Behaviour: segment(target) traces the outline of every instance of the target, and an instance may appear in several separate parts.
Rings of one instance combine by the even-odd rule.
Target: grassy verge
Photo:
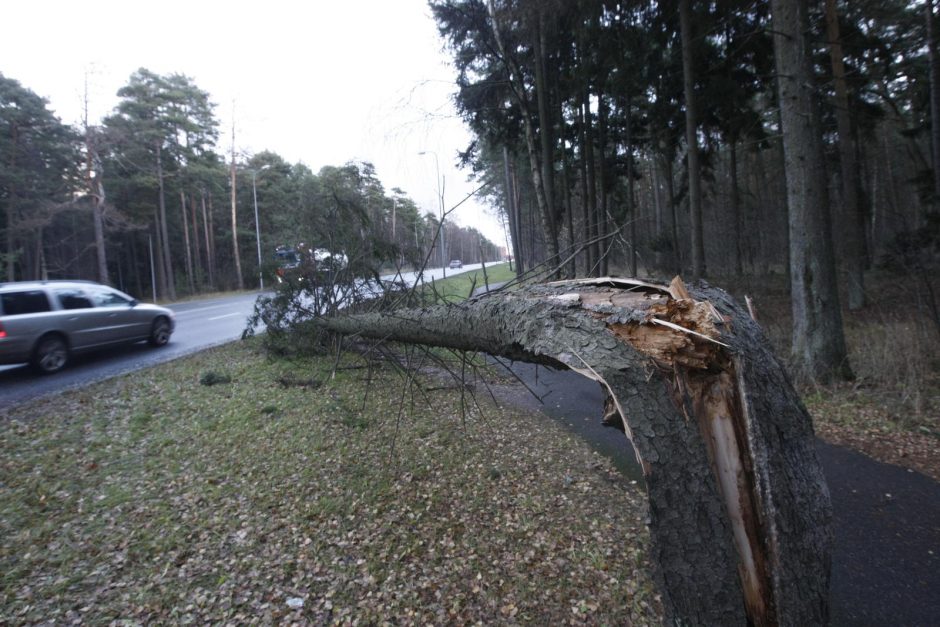
[[[450,302],[467,299],[475,288],[483,288],[487,283],[491,285],[508,281],[515,278],[515,273],[511,271],[508,263],[487,265],[485,275],[482,269],[450,276],[445,279],[434,281],[433,288],[445,301]],[[427,285],[426,290],[432,290],[431,286]]]
[[[647,543],[641,494],[577,440],[546,420],[487,404],[460,415],[460,393],[435,386],[416,388],[391,371],[367,371],[351,360],[330,379],[331,358],[269,361],[252,341],[228,345],[88,388],[2,411],[0,429],[0,623],[128,621],[146,623],[243,622],[486,623],[659,623],[645,555]]]

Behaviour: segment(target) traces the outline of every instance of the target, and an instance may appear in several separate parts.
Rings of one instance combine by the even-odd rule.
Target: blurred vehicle
[[[454,259],[456,260],[451,260],[449,266],[450,269],[461,269],[463,266],[462,261],[458,259]]]
[[[277,264],[276,274],[279,284],[290,278],[294,278],[300,281],[311,281],[315,284],[331,282],[336,273],[346,269],[348,265],[348,259],[345,254],[332,252],[324,248],[311,248],[300,242],[295,248],[280,246],[275,250],[275,260]]]
[[[170,309],[150,304],[144,304],[118,290],[90,281],[30,281],[0,283],[0,364],[29,363],[45,375],[57,372],[66,366],[72,355],[122,343],[147,341],[154,346],[162,346],[168,343],[175,326],[174,314]]]

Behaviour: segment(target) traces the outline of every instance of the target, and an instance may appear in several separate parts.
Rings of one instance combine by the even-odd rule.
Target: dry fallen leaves
[[[483,403],[461,414],[459,393],[449,390],[419,391],[393,372],[341,370],[335,380],[327,377],[330,360],[268,361],[251,342],[227,346],[72,393],[3,411],[0,444],[0,622],[277,623],[660,623],[661,617],[648,572],[643,494],[583,444],[544,418]],[[319,387],[281,385],[283,377],[312,377],[327,382]],[[232,383],[199,385],[200,376],[207,371],[225,372]]]

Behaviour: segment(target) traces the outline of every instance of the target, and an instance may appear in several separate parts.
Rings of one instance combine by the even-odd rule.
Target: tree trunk
[[[933,162],[934,197],[940,200],[940,64],[937,59],[937,46],[933,0],[926,0],[925,5],[927,36],[927,46],[929,69],[930,102],[931,116],[931,143]]]
[[[669,156],[664,154],[663,161],[666,167],[667,195],[668,204],[670,208],[672,243],[675,265],[677,274],[681,273],[683,263],[679,237],[678,214],[678,203],[675,195],[673,163]]]
[[[158,226],[160,231],[161,253],[163,264],[163,280],[161,288],[165,297],[171,301],[176,300],[175,279],[172,262],[169,241],[166,211],[164,181],[164,174],[162,164],[162,147],[158,142],[156,146],[158,191]]]
[[[815,450],[811,419],[756,322],[723,291],[704,287],[689,292],[678,278],[669,286],[634,280],[605,278],[554,283],[508,292],[494,292],[459,305],[314,319],[313,323],[334,332],[487,353],[573,370],[600,383],[607,392],[607,422],[620,421],[643,469],[648,494],[652,548],[668,624],[726,625],[824,624],[828,619],[831,509],[826,484]]]
[[[544,190],[546,216],[545,225],[546,236],[549,241],[549,246],[553,259],[549,262],[554,266],[559,262],[558,253],[559,249],[554,174],[554,117],[551,113],[550,93],[546,76],[545,49],[545,23],[544,10],[538,8],[538,28],[535,44],[535,71],[540,150],[541,180]]]
[[[189,204],[191,213],[192,227],[193,256],[194,260],[194,272],[196,279],[197,289],[201,289],[204,282],[204,274],[202,262],[202,253],[200,243],[200,238],[198,216],[197,208],[195,200],[192,194],[190,194]]]
[[[692,273],[695,280],[704,277],[706,273],[704,246],[700,169],[694,92],[693,55],[691,47],[691,18],[689,0],[679,0],[679,11],[682,46],[683,80],[684,85],[687,155],[689,188],[689,201],[691,232]]]
[[[772,0],[775,60],[777,68],[789,215],[791,296],[793,315],[792,353],[800,375],[821,382],[850,377],[844,338],[831,234],[827,182],[818,109],[815,97],[811,59],[804,33],[808,32],[807,0]]]
[[[660,191],[660,184],[658,172],[657,160],[654,153],[651,153],[647,164],[649,181],[651,193],[651,200],[654,211],[654,229],[658,243],[654,252],[654,262],[658,271],[661,271],[664,266],[663,261],[662,244],[666,236],[664,227],[662,201]]]
[[[203,217],[203,224],[205,233],[206,251],[209,286],[214,289],[215,287],[215,273],[216,263],[215,259],[214,236],[212,216],[212,196],[209,197],[209,210],[207,214],[205,188],[201,190],[201,201]]]
[[[503,145],[504,176],[505,178],[505,199],[507,215],[512,243],[512,250],[515,261],[515,271],[517,278],[521,277],[524,272],[522,263],[521,246],[522,242],[519,230],[515,207],[512,179],[511,175],[508,148]]]
[[[595,159],[595,149],[592,117],[590,109],[590,93],[586,87],[583,93],[584,125],[584,138],[585,142],[583,157],[586,161],[587,167],[587,207],[585,212],[590,250],[591,264],[586,273],[587,276],[599,276],[601,245],[598,239],[597,208],[597,181]]]
[[[234,149],[234,126],[233,128],[233,147],[231,167],[231,218],[233,249],[237,287],[240,291],[244,289],[244,284],[240,259],[240,255],[238,242],[237,219],[236,168]]]
[[[180,191],[181,213],[182,224],[184,236],[185,258],[185,266],[190,295],[195,292],[195,286],[191,245],[189,233],[189,220],[187,215],[186,198],[185,192],[181,189]]]
[[[553,208],[546,197],[546,189],[542,174],[541,152],[537,145],[536,136],[530,102],[523,85],[517,83],[523,76],[515,61],[503,44],[498,18],[493,0],[489,0],[487,5],[490,26],[501,57],[509,73],[509,88],[522,112],[522,121],[532,180],[541,219],[542,230],[546,244],[549,248],[548,255],[550,262],[554,263],[558,258],[557,238],[553,237],[554,223]]]
[[[579,149],[581,158],[579,164],[579,192],[581,204],[582,221],[581,228],[584,245],[584,276],[591,276],[594,261],[593,256],[593,246],[586,244],[591,241],[589,189],[588,180],[588,154],[586,128],[587,113],[582,91],[581,101],[578,108],[578,135]]]
[[[86,177],[86,183],[89,195],[92,201],[92,212],[95,243],[97,279],[101,284],[109,284],[103,222],[103,209],[105,197],[101,167],[97,154],[92,145],[91,134],[86,115],[85,120]]]
[[[15,239],[15,228],[17,220],[16,206],[17,196],[17,191],[15,179],[10,182],[6,204],[6,225],[5,234],[6,252],[5,267],[7,281],[12,282],[16,280],[15,267],[16,258]],[[18,126],[14,120],[11,124],[11,139],[9,167],[11,172],[15,172],[18,137]]]
[[[638,205],[635,201],[634,186],[634,168],[632,122],[632,114],[633,102],[632,97],[627,97],[624,104],[625,130],[625,148],[627,187],[627,217],[630,222],[630,260],[629,264],[630,274],[634,278],[638,276],[637,226],[638,218]]]
[[[608,159],[607,150],[609,106],[603,93],[603,89],[599,86],[598,91],[598,146],[597,185],[599,200],[596,212],[596,219],[599,254],[597,276],[604,276],[608,275],[609,253],[610,248],[607,237],[609,225],[608,210]]]
[[[730,195],[734,234],[734,245],[733,249],[734,259],[734,273],[739,277],[743,275],[742,233],[743,229],[741,213],[738,174],[737,145],[737,138],[733,136],[728,138],[730,157],[729,161],[730,177]]]
[[[844,268],[848,310],[860,310],[865,305],[864,279],[865,257],[864,213],[861,206],[859,190],[860,186],[859,169],[850,115],[850,108],[836,4],[835,0],[826,0],[826,26],[835,90],[835,113],[838,131],[842,189],[842,216],[840,232],[845,251]]]

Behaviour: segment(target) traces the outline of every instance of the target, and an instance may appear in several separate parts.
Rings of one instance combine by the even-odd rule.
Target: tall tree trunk
[[[590,216],[591,214],[589,196],[590,196],[588,178],[588,155],[589,151],[587,142],[586,125],[587,113],[583,91],[578,109],[578,132],[579,150],[581,158],[579,165],[579,194],[581,203],[582,223],[582,236],[584,244],[584,260],[585,276],[591,275],[594,262],[592,245],[588,244],[591,240]]]
[[[662,243],[666,237],[664,226],[663,213],[663,205],[660,190],[660,183],[658,171],[657,160],[654,152],[650,154],[647,164],[648,175],[651,194],[651,201],[654,211],[654,228],[658,244],[654,253],[654,260],[657,270],[661,270],[664,266],[662,250]]]
[[[743,230],[738,175],[737,144],[737,136],[730,136],[728,140],[730,157],[729,161],[730,177],[730,195],[734,235],[734,245],[733,249],[734,259],[734,271],[737,276],[743,276],[742,236]]]
[[[194,271],[196,278],[197,288],[201,288],[204,281],[204,273],[202,263],[202,253],[200,245],[200,236],[198,222],[198,215],[195,200],[192,194],[190,194],[189,203],[191,213],[192,225],[192,238],[194,250]]]
[[[315,319],[313,323],[338,333],[477,351],[569,369],[599,382],[607,393],[606,416],[623,428],[643,469],[648,494],[653,563],[657,566],[667,623],[715,625],[825,624],[828,619],[831,505],[815,447],[812,422],[758,325],[720,289],[704,288],[689,291],[677,279],[668,287],[644,281],[604,278],[534,286],[520,291],[494,293],[458,306]]]
[[[85,128],[86,172],[86,186],[92,202],[92,212],[95,243],[97,280],[103,284],[109,284],[103,222],[103,209],[105,198],[101,165],[97,158],[97,153],[92,144],[90,127],[87,122],[87,109],[86,107]]]
[[[188,286],[190,294],[195,293],[195,285],[193,268],[192,253],[189,231],[189,220],[187,215],[186,198],[185,192],[181,189],[180,191],[181,223],[183,228],[185,255],[185,268],[187,275]]]
[[[209,284],[214,289],[217,287],[215,275],[217,268],[213,222],[213,214],[212,197],[210,193],[209,200],[208,213],[206,206],[206,195],[204,187],[201,191],[201,196],[207,253],[207,261],[209,277]]]
[[[930,103],[931,115],[931,143],[933,162],[934,197],[940,200],[940,64],[937,59],[937,42],[934,9],[934,0],[926,0],[925,5],[927,36],[927,46],[929,69]]]
[[[539,126],[541,181],[543,185],[547,216],[546,233],[553,256],[550,262],[554,267],[560,260],[558,254],[559,249],[554,174],[554,122],[546,69],[546,36],[545,18],[543,9],[538,7],[538,29],[535,44],[535,71],[537,103]]]
[[[493,0],[488,0],[487,6],[490,26],[501,58],[509,73],[509,85],[511,93],[522,111],[522,121],[532,180],[540,215],[543,235],[548,249],[548,258],[553,265],[558,258],[557,237],[553,237],[554,225],[554,208],[550,205],[542,175],[541,152],[537,145],[536,135],[530,103],[524,87],[520,82],[523,76],[514,58],[504,46],[497,14]]]
[[[680,244],[678,225],[679,220],[678,209],[678,202],[675,195],[674,182],[673,162],[669,156],[664,153],[663,162],[665,164],[667,188],[667,198],[671,216],[671,225],[672,243],[676,273],[681,275],[683,265],[682,254]]]
[[[637,239],[638,205],[635,201],[634,194],[634,153],[632,129],[632,113],[633,103],[632,96],[628,96],[624,102],[625,134],[626,172],[627,180],[627,216],[630,222],[630,238],[631,244],[629,268],[632,277],[638,277],[638,246]]]
[[[524,273],[523,262],[521,251],[522,242],[519,227],[517,213],[515,206],[515,197],[510,167],[509,152],[507,147],[503,145],[504,176],[505,178],[505,199],[507,215],[512,243],[513,255],[515,259],[515,270],[517,278],[521,278]]]
[[[850,310],[858,310],[865,305],[864,278],[865,259],[864,252],[864,217],[859,194],[860,185],[858,161],[850,115],[850,108],[836,4],[835,0],[826,0],[826,26],[835,90],[835,113],[838,131],[842,189],[842,216],[840,232],[845,251],[844,268],[847,293],[847,305]]]
[[[156,236],[156,260],[151,256],[151,270],[156,267],[156,287],[154,291],[160,294],[154,293],[154,299],[155,303],[160,297],[170,301],[166,286],[167,282],[165,266],[163,258],[164,250],[158,210],[156,213],[154,223],[154,229]],[[151,248],[151,255],[154,254]]]
[[[237,217],[236,166],[234,148],[234,123],[233,125],[232,156],[230,177],[231,191],[231,216],[232,238],[237,288],[244,291],[244,283],[242,273],[238,240]]]
[[[6,202],[6,227],[5,231],[6,249],[5,269],[7,281],[12,282],[16,280],[15,265],[16,259],[15,236],[15,230],[17,219],[17,189],[15,181],[11,181]],[[16,157],[18,145],[18,126],[14,120],[11,124],[11,142],[9,164],[11,173],[16,170]]]
[[[607,237],[609,225],[608,188],[608,173],[609,169],[607,151],[609,106],[601,88],[598,88],[598,149],[597,184],[599,199],[596,216],[597,236],[600,240],[599,245],[599,256],[598,275],[605,277],[608,273],[610,243]]]
[[[172,301],[176,300],[175,278],[173,268],[169,241],[165,200],[164,177],[162,162],[162,148],[159,141],[156,146],[158,190],[158,207],[159,211],[158,224],[160,231],[160,239],[162,247],[161,254],[164,267],[163,283],[161,289],[165,297]]]
[[[601,252],[601,244],[598,240],[597,207],[597,182],[595,156],[595,146],[592,117],[590,109],[590,93],[586,87],[583,93],[584,125],[584,137],[585,141],[583,158],[586,159],[587,167],[587,199],[586,222],[591,252],[591,264],[587,272],[587,276],[599,276]]]
[[[815,98],[811,58],[805,35],[809,30],[807,0],[772,0],[774,50],[777,68],[789,214],[791,295],[793,315],[792,351],[795,363],[802,376],[821,382],[851,377],[845,345],[830,226],[827,182],[818,109]]]
[[[684,87],[689,196],[691,235],[692,269],[693,278],[698,279],[706,276],[699,155],[697,132],[697,121],[694,92],[694,80],[691,26],[691,16],[689,0],[679,0],[679,11],[682,47],[683,81]]]

